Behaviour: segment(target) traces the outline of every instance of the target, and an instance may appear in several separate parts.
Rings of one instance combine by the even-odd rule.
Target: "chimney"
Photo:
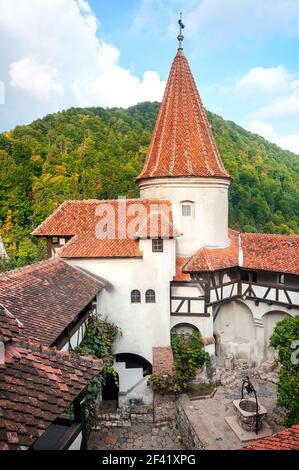
[[[3,342],[1,340],[0,343],[0,365],[6,364],[5,363],[5,347]]]

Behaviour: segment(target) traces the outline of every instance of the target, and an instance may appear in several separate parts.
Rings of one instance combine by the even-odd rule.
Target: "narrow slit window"
[[[285,274],[279,274],[279,283],[281,284],[285,284]]]

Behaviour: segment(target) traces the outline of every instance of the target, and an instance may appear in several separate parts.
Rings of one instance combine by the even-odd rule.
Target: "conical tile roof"
[[[187,177],[192,176],[229,178],[217,149],[210,125],[189,65],[182,49],[179,49],[172,64],[163,99],[153,134],[147,157],[142,172],[136,180],[159,177]]]

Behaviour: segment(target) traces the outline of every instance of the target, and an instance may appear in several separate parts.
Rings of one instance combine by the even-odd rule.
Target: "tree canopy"
[[[17,126],[14,130],[0,134],[0,231],[9,255],[20,264],[38,259],[44,255],[42,243],[30,236],[30,232],[62,202],[67,199],[138,197],[138,189],[134,180],[142,168],[160,104],[145,102],[127,109],[75,108],[49,115],[26,126]],[[234,124],[212,113],[208,113],[219,151],[226,167],[233,178],[229,193],[230,210],[229,221],[231,227],[239,230],[278,233],[299,233],[299,157],[274,145]]]

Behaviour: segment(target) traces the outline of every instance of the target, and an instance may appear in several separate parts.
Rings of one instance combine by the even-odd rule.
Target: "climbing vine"
[[[278,387],[278,404],[284,406],[287,411],[286,422],[284,423],[288,426],[299,423],[299,316],[295,317],[287,317],[276,324],[274,331],[270,339],[270,345],[278,350],[278,358],[281,365]]]
[[[209,362],[209,354],[204,351],[204,347],[201,335],[199,331],[195,331],[190,334],[177,334],[172,331],[171,338],[171,342],[174,358],[174,374],[156,375],[154,374],[149,377],[149,382],[153,385],[154,389],[163,394],[168,393],[173,393],[178,396],[189,388],[191,381],[195,378],[198,368],[208,362]]]
[[[117,374],[113,367],[113,356],[111,353],[111,347],[114,340],[120,332],[117,326],[113,324],[102,320],[100,315],[96,312],[94,312],[90,316],[83,340],[80,345],[75,350],[75,352],[84,355],[93,355],[103,360],[104,366],[102,370],[87,387],[85,391],[84,403],[87,411],[87,420],[91,426],[96,420],[96,402],[99,395],[106,380],[106,377],[108,373],[114,376],[115,380],[117,380]]]

